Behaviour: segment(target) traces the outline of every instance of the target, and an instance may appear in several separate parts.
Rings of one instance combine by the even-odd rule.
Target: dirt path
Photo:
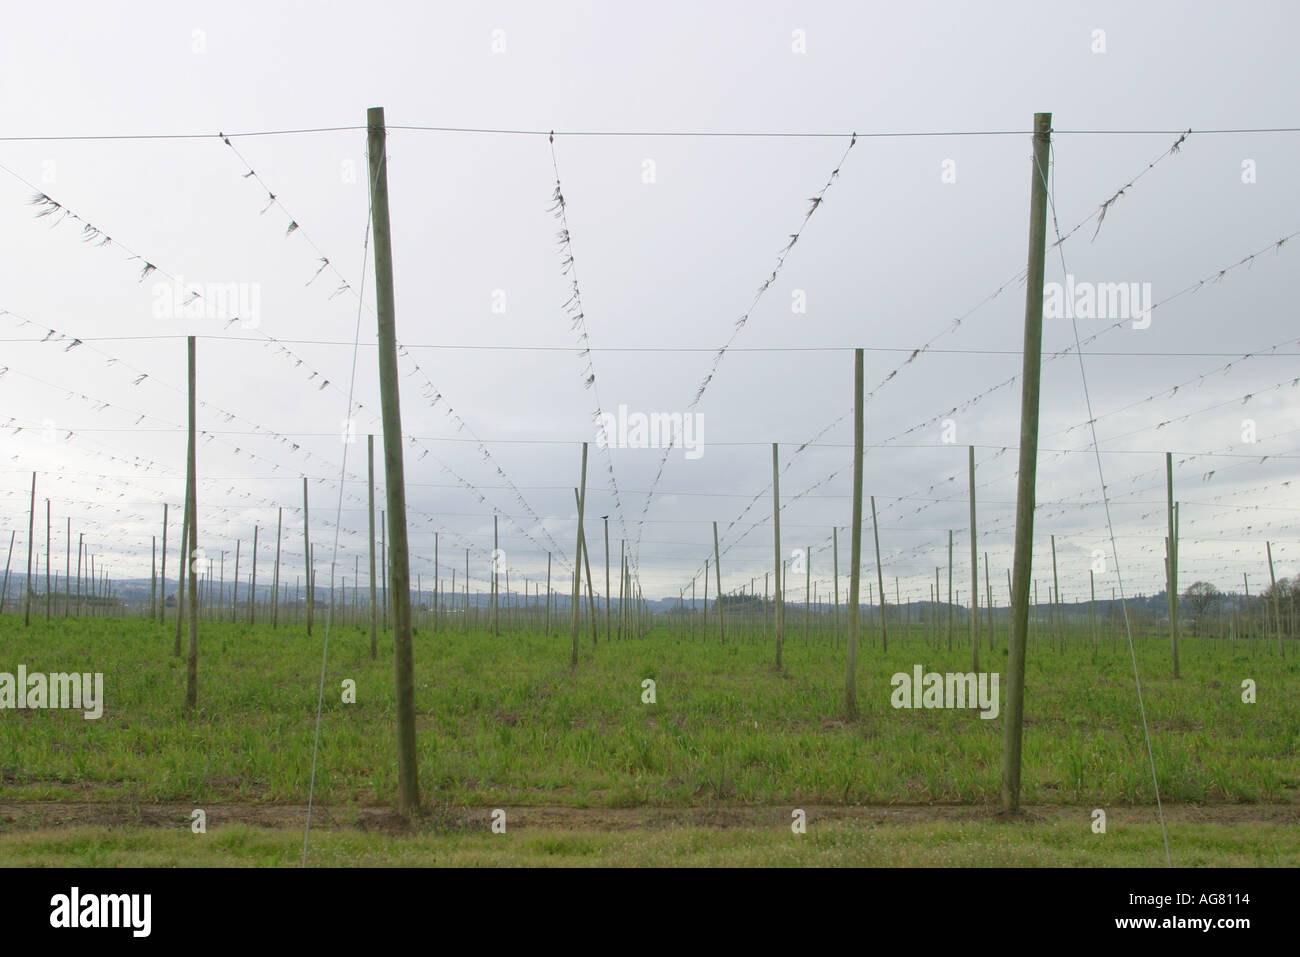
[[[562,805],[508,806],[503,806],[511,831],[522,829],[611,832],[636,829],[701,828],[759,828],[790,825],[792,807],[721,805],[684,807],[584,808]],[[193,804],[135,804],[120,802],[26,802],[0,805],[0,835],[7,831],[85,826],[189,828]],[[312,811],[312,827],[395,833],[433,829],[485,829],[491,821],[492,807],[439,807],[428,809],[421,824],[408,825],[389,807],[316,808]],[[920,805],[874,807],[802,805],[809,822],[850,822],[866,825],[894,826],[935,822],[989,821],[1003,818],[995,807]],[[1272,805],[1166,806],[1165,817],[1171,823],[1300,825],[1300,804]],[[261,804],[212,804],[203,808],[208,828],[237,824],[282,829],[302,829],[306,821],[306,806]],[[1046,823],[1063,819],[1090,820],[1092,807],[1044,805],[1024,808],[1024,820]],[[1153,823],[1157,820],[1155,807],[1106,807],[1109,824]]]

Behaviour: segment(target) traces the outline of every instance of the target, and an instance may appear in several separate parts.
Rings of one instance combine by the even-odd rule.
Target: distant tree
[[[1200,622],[1207,613],[1216,610],[1223,597],[1219,589],[1211,583],[1200,581],[1194,583],[1187,588],[1183,595],[1183,599],[1191,609],[1194,617],[1194,632],[1199,635]]]
[[[1285,604],[1290,601],[1295,593],[1300,590],[1300,574],[1293,579],[1277,578],[1277,591],[1279,603]],[[1268,585],[1259,596],[1271,604],[1273,596],[1273,585]]]

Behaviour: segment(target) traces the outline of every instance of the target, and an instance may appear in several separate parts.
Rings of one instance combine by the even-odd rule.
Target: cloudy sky
[[[1300,227],[1295,38],[1300,16],[1292,4],[550,3],[219,3],[60,4],[7,11],[0,55],[0,533],[16,532],[15,567],[24,567],[31,474],[53,514],[55,555],[63,557],[66,521],[116,579],[145,576],[168,502],[173,546],[179,535],[185,455],[185,335],[198,335],[200,544],[210,556],[247,554],[257,525],[260,564],[272,561],[278,508],[291,575],[302,566],[302,478],[307,476],[319,583],[327,582],[338,514],[337,576],[349,578],[365,547],[365,434],[381,434],[364,126],[367,107],[386,108],[399,365],[413,568],[431,588],[437,531],[443,580],[454,564],[483,588],[496,514],[512,588],[544,580],[550,550],[557,591],[573,561],[581,442],[589,441],[587,513],[593,565],[624,541],[648,597],[688,595],[720,528],[725,589],[761,587],[772,557],[771,442],[780,443],[783,553],[809,547],[820,597],[831,589],[831,529],[841,528],[841,574],[848,576],[854,346],[866,350],[866,493],[875,497],[885,577],[905,598],[924,599],[954,530],[957,581],[969,595],[968,445],[975,445],[980,554],[988,552],[996,602],[1004,604],[1014,518],[1033,113],[1053,113],[1052,199],[1046,279],[1076,291],[1137,283],[1132,316],[1087,314],[1045,320],[1035,573],[1046,601],[1054,534],[1064,599],[1084,599],[1095,552],[1106,556],[1098,594],[1116,587],[1116,556],[1127,594],[1162,589],[1165,451],[1173,453],[1183,584],[1206,578],[1227,589],[1267,582],[1266,540],[1284,576],[1300,572],[1294,485],[1300,436],[1296,258]],[[596,414],[691,414],[697,449],[597,448]],[[1112,556],[1085,396],[1090,396],[1118,549]],[[866,582],[875,578],[867,513]]]

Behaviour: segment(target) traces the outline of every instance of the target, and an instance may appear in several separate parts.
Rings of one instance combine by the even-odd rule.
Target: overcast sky
[[[587,519],[594,567],[605,559],[600,516],[608,515],[614,565],[624,539],[647,597],[675,596],[701,572],[718,521],[725,589],[758,586],[772,567],[771,442],[781,443],[782,552],[809,546],[821,598],[831,589],[830,530],[841,528],[841,577],[848,576],[854,347],[866,348],[866,492],[875,497],[887,590],[924,600],[954,529],[958,588],[969,596],[968,444],[976,446],[979,553],[988,552],[995,600],[1005,604],[1015,502],[1024,290],[1033,113],[1053,112],[1051,238],[1084,224],[1046,258],[1048,282],[1136,283],[1157,307],[1144,319],[1076,318],[1126,593],[1163,588],[1164,452],[1173,452],[1175,498],[1181,502],[1181,583],[1264,586],[1270,539],[1279,576],[1300,573],[1294,486],[1300,436],[1296,241],[1273,245],[1300,229],[1297,132],[1200,133],[1298,127],[1294,4],[548,3],[83,3],[7,9],[0,49],[0,534],[16,530],[15,568],[24,568],[31,472],[37,471],[38,517],[49,497],[60,559],[67,520],[116,579],[145,576],[167,502],[175,546],[184,488],[185,335],[198,335],[200,544],[208,555],[247,553],[258,525],[260,568],[270,568],[278,507],[284,507],[286,576],[302,572],[302,476],[308,476],[318,581],[326,584],[346,455],[337,576],[349,578],[365,547],[365,434],[380,441],[373,264],[367,251],[366,108],[386,108],[400,379],[413,570],[432,588],[436,530],[444,581],[454,565],[484,587],[496,513],[512,589],[544,580],[551,550],[557,592],[573,559],[581,442],[589,441]],[[1094,552],[1107,555],[1098,595],[1118,586],[1080,370],[1070,318],[1045,320],[1035,574],[1046,600],[1054,535],[1064,599],[1085,599]],[[597,448],[595,412],[696,413],[698,453],[652,448]],[[194,290],[209,307],[229,283],[245,297],[240,321],[176,315]],[[570,243],[561,249],[552,200],[558,167]],[[667,133],[821,133],[819,137],[663,135]],[[876,578],[867,511],[864,582]],[[357,442],[342,442],[351,388]],[[725,343],[732,343],[696,406],[691,405]],[[584,320],[565,309],[576,276]],[[920,131],[982,135],[874,137]]]

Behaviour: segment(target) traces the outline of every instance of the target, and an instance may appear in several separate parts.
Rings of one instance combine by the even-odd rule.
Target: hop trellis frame
[[[642,535],[671,449],[665,449],[632,530],[623,509],[624,496],[616,479],[613,457],[608,455],[605,470],[609,480],[616,521],[620,525],[619,595],[615,598],[609,575],[610,545],[605,523],[604,633],[608,639],[611,629],[611,605],[617,600],[618,629],[613,629],[616,638],[655,636],[667,628],[690,640],[715,640],[729,645],[772,641],[777,669],[789,666],[781,657],[790,608],[799,606],[804,636],[810,635],[837,654],[841,639],[845,640],[846,670],[845,710],[850,716],[856,712],[855,659],[860,638],[879,632],[881,653],[887,652],[891,644],[915,642],[920,627],[924,640],[938,649],[940,615],[947,618],[948,641],[951,644],[954,618],[963,619],[970,635],[971,668],[978,671],[980,630],[978,599],[978,547],[1008,531],[1004,522],[981,520],[979,542],[975,536],[977,475],[1009,448],[976,462],[977,446],[968,446],[969,526],[964,544],[970,546],[970,602],[965,607],[952,596],[952,539],[949,532],[949,590],[947,603],[940,601],[937,579],[929,604],[916,597],[918,584],[929,588],[928,563],[924,573],[908,576],[906,597],[897,590],[901,588],[896,577],[896,597],[886,601],[885,566],[902,566],[909,557],[896,546],[897,534],[886,519],[902,513],[902,498],[882,497],[886,504],[878,515],[874,494],[870,496],[876,595],[866,605],[869,631],[863,631],[860,576],[862,572],[860,533],[863,531],[863,486],[872,481],[862,463],[867,452],[862,443],[864,409],[887,384],[893,382],[911,365],[936,352],[935,343],[961,326],[964,315],[922,346],[903,352],[870,392],[864,392],[861,349],[855,353],[855,396],[851,413],[855,416],[855,450],[836,472],[782,500],[779,493],[781,477],[806,449],[818,447],[818,440],[845,417],[843,414],[804,443],[780,449],[772,444],[772,483],[750,498],[750,504],[729,524],[711,520],[702,524],[699,556],[705,563],[702,579],[707,593],[711,571],[714,615],[709,615],[707,599],[697,618],[694,594],[700,570],[673,588],[677,600],[653,606],[645,600],[640,579]],[[174,557],[180,586],[174,596],[175,604],[169,608],[167,591],[168,503],[165,500],[162,536],[150,535],[150,600],[124,601],[102,567],[87,579],[91,614],[142,614],[165,623],[170,612],[176,615],[176,643],[174,649],[179,654],[182,616],[186,614],[190,625],[190,662],[197,661],[196,627],[200,620],[218,620],[229,611],[233,615],[242,593],[245,606],[238,617],[245,616],[251,624],[269,613],[273,627],[278,627],[282,611],[311,635],[317,606],[325,608],[325,622],[369,625],[371,658],[376,656],[378,596],[376,591],[377,576],[392,584],[384,596],[393,600],[393,629],[400,643],[412,630],[427,628],[435,633],[450,629],[509,638],[512,634],[539,629],[551,633],[551,615],[554,607],[569,614],[571,627],[571,664],[577,668],[581,659],[577,637],[590,625],[594,640],[599,628],[598,581],[592,579],[584,514],[587,510],[584,446],[575,514],[562,517],[577,524],[576,551],[560,548],[547,521],[554,518],[539,511],[493,453],[494,440],[484,440],[469,431],[485,460],[488,460],[521,513],[497,509],[492,501],[496,497],[446,464],[443,467],[453,478],[458,489],[476,496],[485,514],[493,514],[494,536],[490,564],[485,559],[487,543],[438,527],[435,522],[433,535],[449,536],[454,546],[466,547],[463,594],[458,593],[454,579],[449,590],[445,585],[441,566],[436,556],[433,558],[431,601],[427,601],[424,587],[410,588],[410,570],[403,567],[409,550],[403,540],[411,523],[403,518],[403,508],[394,507],[393,491],[399,487],[400,465],[385,468],[385,490],[389,497],[384,513],[387,561],[374,566],[374,468],[368,481],[369,495],[350,497],[341,481],[340,500],[368,504],[370,513],[369,534],[357,534],[367,542],[370,571],[365,588],[369,596],[358,595],[362,587],[354,564],[351,604],[347,596],[347,578],[336,588],[334,568],[340,565],[341,554],[331,553],[326,589],[315,578],[322,568],[315,558],[308,524],[309,482],[322,476],[300,475],[302,486],[303,551],[289,558],[302,570],[301,596],[290,601],[281,585],[279,515],[286,506],[274,496],[261,497],[258,508],[278,510],[275,569],[269,586],[257,582],[258,528],[254,525],[252,558],[246,560],[252,569],[247,580],[240,578],[240,561],[236,559],[234,580],[228,593],[224,582],[215,585],[212,575],[196,563],[198,513],[194,484],[203,477],[187,479],[180,542]],[[1078,607],[1071,611],[1062,596],[1062,585],[1056,581],[1049,592],[1046,626],[1040,620],[1040,605],[1030,599],[1038,580],[1032,574],[1031,555],[1035,544],[1032,531],[1036,510],[1040,523],[1043,503],[1034,503],[1032,494],[1017,507],[1015,568],[1008,568],[1008,613],[1006,622],[1011,687],[1008,690],[1006,753],[1017,763],[1019,743],[1011,741],[1012,729],[1022,717],[1019,695],[1023,693],[1024,656],[1037,640],[1045,638],[1063,651],[1077,636],[1070,618],[1079,614]],[[816,552],[819,574],[832,569],[831,577],[814,580],[811,564],[805,569],[804,598],[799,602],[797,585],[793,597],[786,586],[789,556],[780,546],[781,513],[848,469],[853,468],[853,516],[844,524],[827,529],[832,562],[821,558],[829,544],[825,541],[804,548],[809,563]],[[598,381],[590,336],[577,278],[574,239],[565,215],[567,201],[560,183],[554,135],[547,137],[556,178],[553,211],[561,219],[558,270],[572,281],[572,298],[560,307],[572,321],[571,332],[576,332],[581,383],[594,394],[596,417],[604,408],[597,393]],[[1046,251],[1060,246],[1087,222],[1095,219],[1094,239],[1111,208],[1167,156],[1176,155],[1190,134],[1183,132],[1167,151],[1096,207],[1095,214],[1062,235],[1049,247],[1046,230],[1046,182],[1031,216],[1044,217],[1032,228],[1031,246],[1038,249],[1039,264],[1035,273],[1032,256],[1029,268],[1001,284],[984,302],[990,301],[1022,279],[1027,280],[1027,304],[1038,308],[1041,323],[1043,257]],[[1232,602],[1231,639],[1235,643],[1239,631],[1276,636],[1276,653],[1287,654],[1286,638],[1294,638],[1294,609],[1284,608],[1285,588],[1279,588],[1273,568],[1273,542],[1265,541],[1265,555],[1254,562],[1261,567],[1266,559],[1272,586],[1267,600],[1257,596],[1254,604]],[[709,370],[694,392],[688,409],[696,408],[719,373],[723,359],[744,328],[757,303],[771,287],[810,221],[825,200],[851,150],[860,140],[851,133],[839,162],[817,194],[807,198],[809,205],[795,232],[788,235],[774,268],[759,287],[747,311],[734,321],[729,338],[713,353]],[[1164,452],[1167,495],[1163,510],[1167,513],[1166,549],[1168,560],[1166,577],[1167,621],[1163,623],[1171,644],[1172,674],[1179,675],[1179,537],[1174,501],[1174,454]],[[58,588],[51,584],[51,512],[48,509],[62,504],[68,524],[65,532],[64,616],[82,612],[80,571],[85,533],[80,527],[78,544],[77,601],[72,601],[70,553],[74,504],[47,498],[44,605],[47,617],[57,608]],[[521,588],[513,592],[509,585],[510,565],[498,569],[495,558],[499,542],[496,539],[497,518],[515,527],[507,531],[507,545],[511,539],[527,541],[539,559],[543,551],[547,557],[546,594],[541,596],[540,582],[530,582],[518,565],[513,570]],[[1029,383],[1031,370],[1036,376],[1039,348],[1026,337],[1024,373],[992,386],[941,413],[897,432],[880,445],[914,435],[944,418],[977,404],[985,396],[1019,381],[1026,392],[1037,387]],[[80,238],[89,246],[125,248],[101,228],[82,219],[81,216],[42,191],[32,198],[36,218],[57,224],[65,219],[81,223]],[[315,368],[295,347],[259,331],[256,336],[274,355],[300,372],[315,393],[342,389],[343,376],[327,376],[324,370]],[[770,600],[765,569],[764,596],[759,599],[756,575],[747,585],[737,584],[767,562],[739,562],[740,548],[751,531],[766,529],[770,521],[774,548]],[[413,353],[393,337],[392,383],[397,381],[398,359],[403,359],[424,384],[422,397],[432,408],[444,408],[459,427],[469,428],[461,411],[456,411]],[[29,618],[33,597],[40,593],[40,555],[35,553],[36,480],[33,476],[26,547],[29,550],[21,600],[25,618]],[[276,211],[285,216],[284,239],[298,242],[308,238],[300,219],[289,214],[276,194],[251,170],[242,175],[266,189],[267,203],[259,212],[270,216]],[[420,458],[432,456],[437,462],[430,442],[405,435],[398,429],[384,429],[385,438],[393,440],[393,449],[385,448],[385,466],[391,465],[390,455],[400,464],[403,447],[421,450]],[[325,251],[315,247],[309,286],[327,269],[336,273],[337,282],[330,295],[360,294],[341,274]],[[1023,495],[1026,481],[1031,494],[1033,466],[1038,462],[1036,423],[1032,428],[1033,443],[1028,443],[1022,415],[1022,435],[1018,450]],[[851,560],[848,562],[848,608],[841,609],[838,528],[851,530]],[[42,341],[66,352],[85,347],[99,349],[94,339],[48,329]],[[997,623],[987,551],[985,552],[985,627],[989,650],[994,648]],[[1203,284],[1218,281],[1240,266],[1249,266],[1261,252],[1278,250],[1291,238],[1289,235],[1206,278],[1193,282],[1184,292],[1193,292]],[[189,458],[194,458],[193,446],[206,440],[230,444],[236,454],[256,455],[222,436],[219,429],[197,430],[191,409]],[[563,606],[564,590],[552,591],[550,568],[552,556],[573,576],[568,607]],[[289,436],[253,422],[254,430],[297,458],[306,451]],[[1087,606],[1088,634],[1095,654],[1099,648],[1096,625],[1095,575],[1090,570]],[[1018,788],[1018,769],[1004,764],[1004,803],[1014,810]],[[153,261],[127,249],[125,254],[141,263],[137,277],[141,281],[155,272],[171,275]],[[419,793],[407,787],[414,782],[414,770],[406,775],[399,804],[413,811],[420,803]],[[161,594],[154,595],[152,544],[158,537],[162,538],[161,569],[156,577],[162,584]],[[348,417],[366,418],[374,424],[374,413],[348,395]],[[245,540],[237,535],[232,542],[217,538],[212,547],[238,556]],[[153,373],[128,368],[134,386],[152,385]],[[207,514],[223,515],[223,507],[214,503],[201,505],[208,528]],[[322,525],[325,534],[339,531],[343,521],[337,516]],[[84,396],[92,408],[120,407],[120,403],[105,403],[93,396]],[[471,571],[486,594],[471,600]],[[399,651],[398,701],[406,694],[399,658],[410,649]],[[4,589],[0,589],[0,609],[9,598],[8,559]],[[585,611],[581,595],[582,574],[586,571],[588,592]],[[186,704],[194,705],[194,681],[187,682]],[[117,458],[131,468],[152,467],[153,464]],[[209,413],[233,420],[235,413],[206,408]],[[403,741],[402,750],[413,750],[414,731]],[[819,593],[833,593],[833,603],[812,598]],[[1078,344],[1088,346],[1108,330],[1096,333]],[[322,470],[336,465],[317,453]],[[1273,389],[1293,388],[1296,380],[1280,382]],[[1076,350],[1072,347],[1045,358],[1049,361]],[[1081,579],[1066,582],[1066,588],[1081,589]],[[19,430],[30,427],[13,419],[7,424]],[[508,584],[503,594],[498,583],[503,572]],[[769,490],[772,497],[771,515],[764,505]],[[1051,123],[1035,131],[1035,136],[1044,137]],[[88,516],[76,515],[93,529],[96,525]],[[243,160],[227,136],[220,138]],[[19,528],[11,529],[11,554]],[[77,430],[69,430],[69,439],[81,440]],[[476,553],[478,569],[471,568],[472,553]],[[568,568],[567,554],[574,554],[573,568]],[[916,550],[934,550],[929,541]],[[1226,364],[1252,359],[1251,353]],[[109,544],[103,537],[93,548]],[[345,482],[349,476],[341,467],[339,471]],[[20,327],[36,324],[21,319]],[[1249,403],[1257,391],[1243,397]],[[96,556],[85,553],[89,565]],[[386,574],[381,570],[386,563],[391,570]],[[380,238],[376,229],[376,255]],[[1211,479],[1219,469],[1208,470]],[[270,463],[270,456],[256,456]],[[540,578],[540,568],[531,573]],[[1122,602],[1107,607],[1125,607]]]

